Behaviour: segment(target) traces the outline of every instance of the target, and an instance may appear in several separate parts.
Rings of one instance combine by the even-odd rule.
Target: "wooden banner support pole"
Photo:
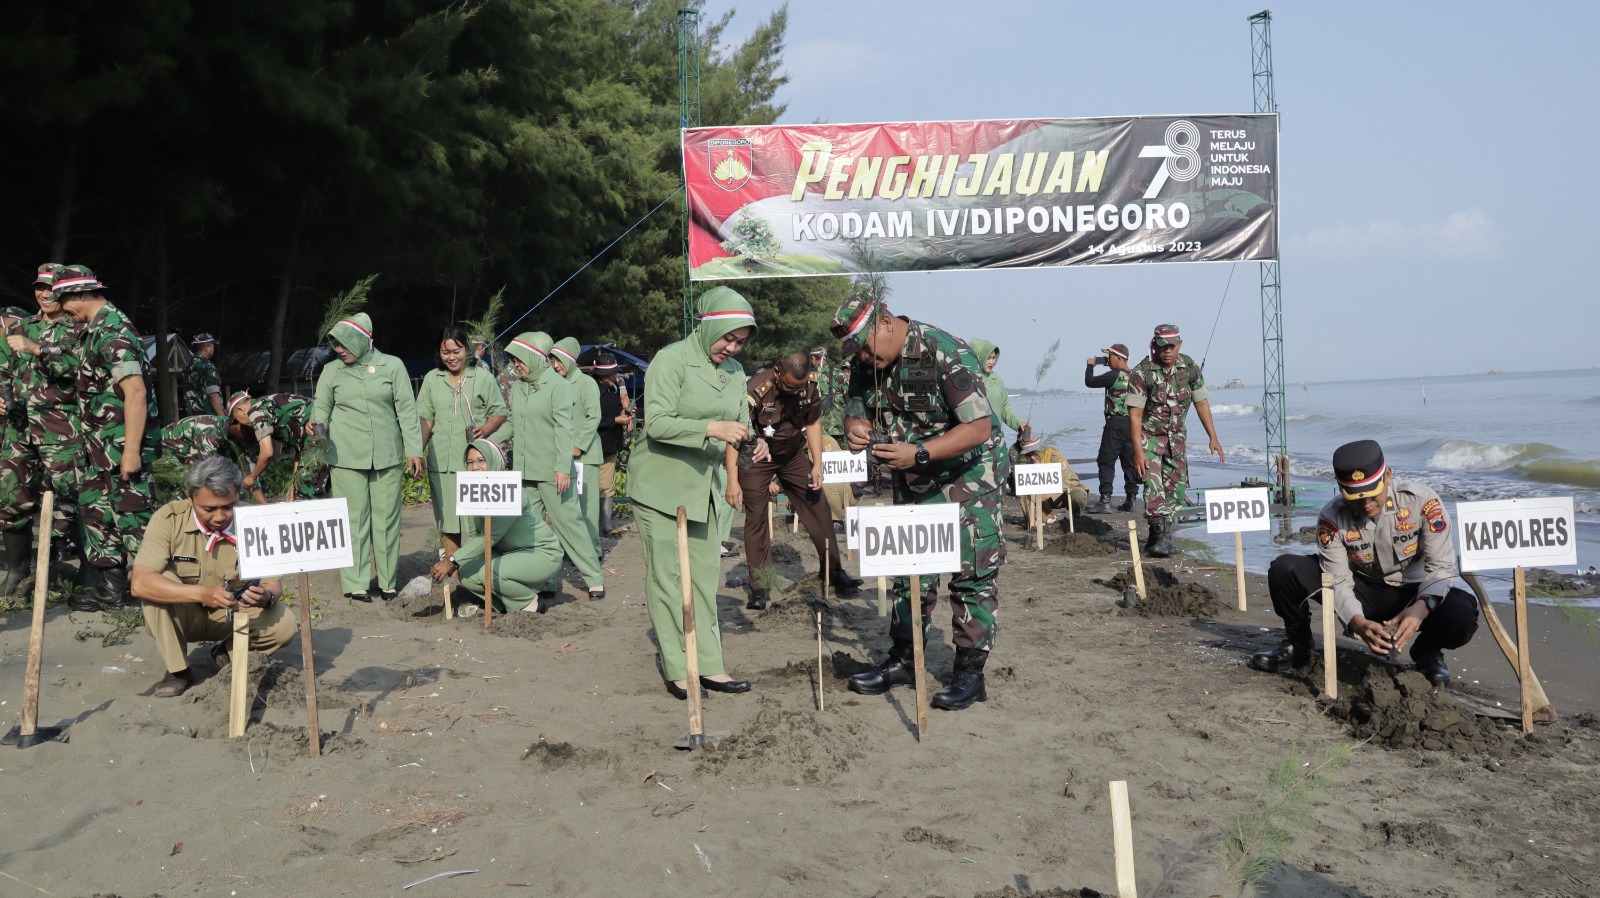
[[[1493,607],[1476,573],[1467,571],[1462,576],[1474,591],[1483,617],[1502,652],[1515,672],[1520,669],[1519,654],[1516,649],[1514,641],[1505,629]],[[1557,718],[1556,711],[1546,695],[1536,673],[1532,670],[1530,665],[1527,679],[1532,692],[1532,703],[1535,721],[1543,723],[1553,723]]]
[[[824,652],[822,630],[822,611],[816,611],[816,626],[818,650],[818,666],[817,671],[818,683],[817,688],[818,708],[819,712],[825,710],[823,679]]]
[[[1242,543],[1242,532],[1234,531],[1236,580],[1238,599],[1238,610],[1243,611],[1247,610],[1247,606],[1244,559]]]
[[[1324,646],[1324,692],[1330,698],[1337,698],[1338,692],[1337,665],[1337,626],[1334,608],[1333,578],[1331,574],[1323,573],[1321,577],[1322,588],[1320,593],[1321,615],[1321,627]]]
[[[251,618],[241,609],[230,613],[229,618],[232,629],[232,643],[230,651],[231,679],[229,729],[229,738],[244,736],[248,717],[249,626]]]
[[[308,723],[309,753],[311,757],[320,757],[320,737],[311,620],[311,597],[309,577],[308,573],[299,573],[298,584],[301,598],[299,611]]]
[[[1036,495],[1032,497],[1033,502],[1036,543],[1036,550],[1043,551],[1044,547],[1044,505],[1042,495]]]
[[[1522,730],[1525,734],[1533,732],[1533,708],[1532,675],[1529,648],[1527,601],[1524,568],[1518,565],[1514,570],[1514,594],[1518,663],[1517,667]]]
[[[484,594],[483,627],[485,631],[489,631],[493,614],[492,605],[492,586],[494,577],[492,563],[492,516],[485,515],[483,519],[484,525]]]
[[[1109,788],[1113,825],[1115,867],[1118,898],[1137,898],[1137,886],[1135,872],[1129,796],[1126,781],[1110,781]]]
[[[1146,591],[1139,549],[1137,522],[1130,519],[1127,523],[1127,528],[1129,533],[1130,549],[1135,580],[1136,592],[1139,602],[1146,599]]]
[[[454,619],[453,598],[454,584],[447,582],[443,585],[444,608],[443,615],[445,620],[450,620]]]
[[[889,611],[887,596],[887,578],[882,576],[877,578],[878,604],[878,613],[882,616],[888,615]]]
[[[927,741],[928,735],[928,700],[924,653],[923,618],[921,607],[921,596],[920,575],[913,574],[909,578],[910,607],[913,648],[914,678],[916,697],[917,736],[919,743]]]

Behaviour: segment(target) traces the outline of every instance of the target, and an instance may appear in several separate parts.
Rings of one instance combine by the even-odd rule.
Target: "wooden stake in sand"
[[[1334,612],[1333,585],[1334,579],[1331,574],[1324,573],[1320,576],[1322,586],[1320,595],[1321,615],[1321,627],[1324,646],[1324,664],[1325,668],[1324,691],[1329,698],[1337,698],[1338,692],[1336,635],[1337,631],[1336,616]]]
[[[1518,565],[1514,570],[1514,594],[1518,660],[1517,670],[1519,682],[1522,730],[1525,734],[1533,732],[1533,698],[1531,685],[1532,675],[1529,649],[1527,603],[1524,568]]]
[[[1137,893],[1131,825],[1131,815],[1127,785],[1126,781],[1110,781],[1109,789],[1113,826],[1116,879],[1119,898],[1137,898]]]
[[[39,532],[35,572],[35,580],[28,660],[25,670],[22,715],[18,730],[17,746],[26,748],[43,741],[65,740],[60,728],[38,728],[37,723],[42,661],[42,643],[49,586],[49,554],[52,531],[51,523],[54,497],[53,491],[45,491],[39,510]]]
[[[926,681],[920,575],[912,575],[908,578],[909,584],[913,650],[914,676],[916,699],[917,736],[919,743],[927,740],[928,689]]]
[[[320,734],[316,691],[315,666],[312,639],[311,616],[311,597],[309,575],[303,572],[298,575],[298,585],[301,598],[299,612],[301,628],[303,664],[306,696],[309,738],[309,753],[311,757],[320,757]]]
[[[822,611],[816,611],[816,626],[818,650],[817,688],[818,708],[819,712],[825,710],[825,705],[823,687],[824,654],[822,630]]]
[[[1462,576],[1473,589],[1483,617],[1502,652],[1514,670],[1521,670],[1520,655],[1513,640],[1498,617],[1476,572],[1464,572]],[[1526,681],[1532,692],[1531,704],[1534,712],[1536,722],[1553,723],[1558,715],[1547,697],[1537,676],[1529,665]]]
[[[453,598],[454,584],[447,582],[443,585],[444,609],[444,620],[452,620],[454,617],[453,604]]]
[[[887,596],[887,578],[880,576],[877,580],[878,604],[878,613],[882,616],[888,615],[889,610]]]
[[[1130,519],[1127,523],[1130,545],[1130,552],[1135,580],[1136,592],[1139,602],[1146,599],[1146,591],[1140,556],[1137,524],[1135,520]]]
[[[230,652],[231,687],[230,694],[229,739],[244,736],[248,717],[249,626],[251,617],[242,609],[228,612],[228,619],[232,629],[232,642]]]
[[[1247,610],[1244,558],[1242,543],[1242,532],[1234,531],[1235,551],[1235,566],[1238,603],[1238,610],[1243,611]]]
[[[703,710],[701,702],[697,650],[697,640],[692,575],[688,542],[688,525],[685,507],[679,506],[676,519],[679,572],[682,594],[682,611],[687,671],[686,686],[690,732],[686,748],[691,750],[702,748],[704,744]]]
[[[1036,543],[1036,550],[1043,551],[1044,547],[1044,504],[1042,495],[1035,495],[1033,499]]]
[[[492,516],[485,515],[483,519],[484,525],[484,605],[483,628],[485,632],[489,630],[493,614],[492,607],[492,585],[494,577],[492,563]]]

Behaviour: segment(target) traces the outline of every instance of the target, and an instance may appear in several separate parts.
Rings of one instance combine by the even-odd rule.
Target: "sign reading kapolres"
[[[1272,114],[1227,115],[696,128],[683,131],[684,164],[691,212],[690,261],[694,280],[851,273],[870,265],[878,272],[1141,262],[1265,260],[1278,258],[1277,117]]]

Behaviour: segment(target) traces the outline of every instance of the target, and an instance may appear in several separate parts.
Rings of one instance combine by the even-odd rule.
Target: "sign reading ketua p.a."
[[[860,533],[858,539],[861,562],[860,575],[866,577],[957,572],[961,570],[961,541],[960,506],[954,502],[911,506],[862,506],[857,513]]]
[[[823,483],[841,483],[864,482],[868,479],[866,452],[853,453],[844,451],[822,452]]]
[[[521,496],[522,482],[521,473],[517,471],[464,471],[456,473],[455,514],[459,516],[519,516],[521,512]]]
[[[261,506],[240,506],[236,512],[234,528],[237,540],[240,577],[257,578],[350,567],[354,564],[346,499],[337,499],[302,501]]]
[[[1016,466],[1014,474],[1016,495],[1058,495],[1063,492],[1063,472],[1061,463],[1042,463],[1040,464],[1020,464]]]
[[[1205,490],[1204,496],[1208,532],[1220,533],[1258,531],[1270,529],[1270,507],[1267,488],[1244,488],[1225,490]]]
[[[1465,571],[1521,567],[1577,565],[1576,530],[1572,497],[1536,497],[1525,499],[1457,503],[1455,514],[1460,543],[1460,568]]]

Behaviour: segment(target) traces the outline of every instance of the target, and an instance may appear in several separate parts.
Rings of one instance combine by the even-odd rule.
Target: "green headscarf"
[[[372,323],[370,317],[365,312],[358,312],[346,318],[342,319],[329,330],[328,334],[355,357],[358,362],[374,348]]]
[[[552,347],[552,341],[548,334],[541,332],[524,332],[513,339],[506,349],[508,353],[528,367],[529,373],[522,379],[529,384],[537,382],[548,366],[548,355]]]
[[[581,373],[578,358],[581,352],[581,346],[575,337],[567,337],[555,343],[552,351],[560,355],[562,363],[566,370],[565,378],[570,381],[574,381]]]
[[[995,355],[998,363],[998,356],[999,346],[983,339],[972,339],[967,342],[977,358],[980,368],[980,373],[983,366],[991,355]]]
[[[468,448],[476,448],[485,459],[487,464],[487,471],[500,471],[505,470],[506,461],[504,451],[497,443],[487,439],[478,439],[469,443]]]
[[[709,357],[713,345],[731,332],[747,326],[756,328],[752,306],[739,294],[727,286],[717,286],[708,291],[701,297],[699,311],[699,323],[695,332],[703,352]]]

